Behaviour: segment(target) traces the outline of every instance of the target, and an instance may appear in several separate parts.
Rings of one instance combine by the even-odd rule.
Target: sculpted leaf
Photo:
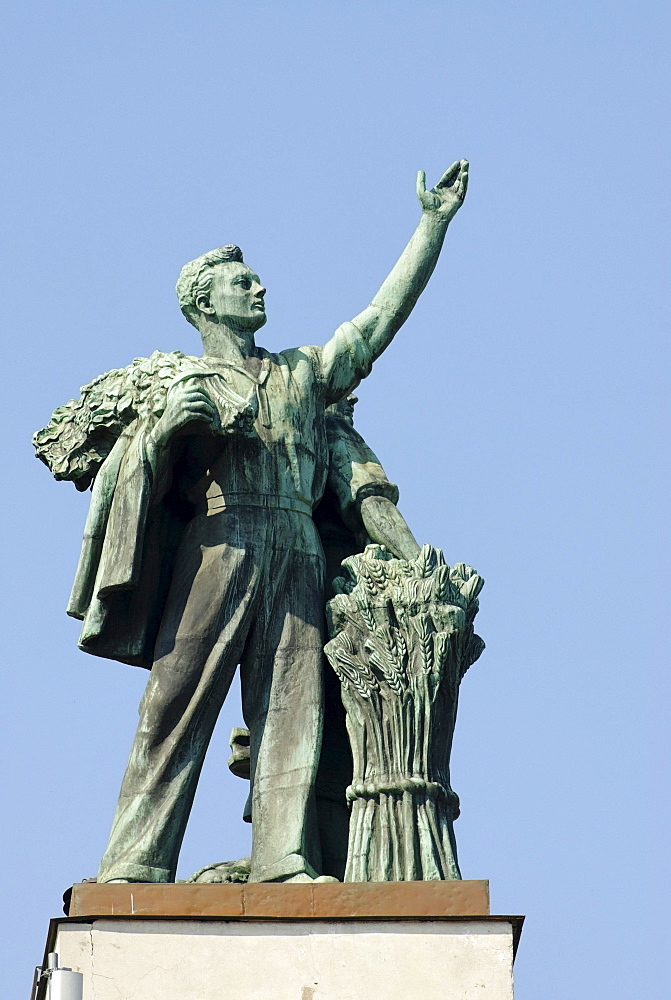
[[[108,371],[81,388],[81,397],[56,408],[48,425],[34,435],[33,442],[37,457],[46,464],[56,479],[73,481],[80,491],[87,488],[123,430],[139,417],[160,416],[164,410],[168,389],[174,378],[191,365],[191,360],[178,351],[167,354],[156,350],[149,358],[138,358],[125,368]]]
[[[474,601],[484,586],[484,581],[481,577],[474,573],[466,582],[461,585],[460,592],[467,601]]]

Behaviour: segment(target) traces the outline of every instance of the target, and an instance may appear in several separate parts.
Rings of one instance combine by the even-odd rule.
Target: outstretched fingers
[[[465,161],[456,161],[447,169],[435,186],[436,189],[452,186],[458,176],[464,162]]]
[[[469,175],[469,166],[468,161],[462,159],[460,172],[455,187],[457,195],[463,202],[467,191]]]
[[[417,195],[424,211],[439,211],[450,219],[465,197],[468,184],[468,173],[469,165],[467,160],[463,159],[454,162],[442,176],[435,186],[427,191],[426,186],[426,179],[424,171],[419,171],[417,177]]]

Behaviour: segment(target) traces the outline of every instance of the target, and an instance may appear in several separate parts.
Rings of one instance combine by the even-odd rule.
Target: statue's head
[[[265,290],[258,276],[243,261],[242,251],[236,245],[227,245],[206,253],[185,265],[182,269],[176,286],[176,290],[182,313],[200,331],[206,321],[228,325],[234,329],[253,333],[266,323],[266,317],[264,300]]]
[[[352,394],[333,404],[329,405],[326,409],[326,413],[342,418],[351,425],[353,426],[353,417],[355,404],[358,402],[358,397]]]

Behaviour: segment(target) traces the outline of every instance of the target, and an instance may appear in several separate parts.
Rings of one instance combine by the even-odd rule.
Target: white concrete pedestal
[[[513,948],[521,926],[521,918],[480,915],[445,915],[436,904],[438,888],[427,902],[415,884],[414,901],[404,908],[427,912],[376,916],[375,889],[348,915],[301,917],[304,897],[290,895],[290,904],[269,919],[254,915],[252,895],[241,917],[118,914],[78,915],[52,922],[48,951],[57,951],[60,963],[84,974],[84,1000],[513,1000]],[[260,912],[275,900],[273,893],[255,904]],[[404,909],[393,900],[388,911]],[[203,886],[207,890],[224,890],[230,887]],[[310,906],[315,910],[316,886]],[[99,909],[100,892],[108,887],[97,887]],[[396,894],[403,897],[400,883]]]

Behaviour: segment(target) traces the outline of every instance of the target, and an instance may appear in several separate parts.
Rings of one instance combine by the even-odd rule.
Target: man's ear
[[[196,295],[194,304],[199,311],[206,314],[211,314],[215,311],[210,301],[209,293],[202,291]]]

